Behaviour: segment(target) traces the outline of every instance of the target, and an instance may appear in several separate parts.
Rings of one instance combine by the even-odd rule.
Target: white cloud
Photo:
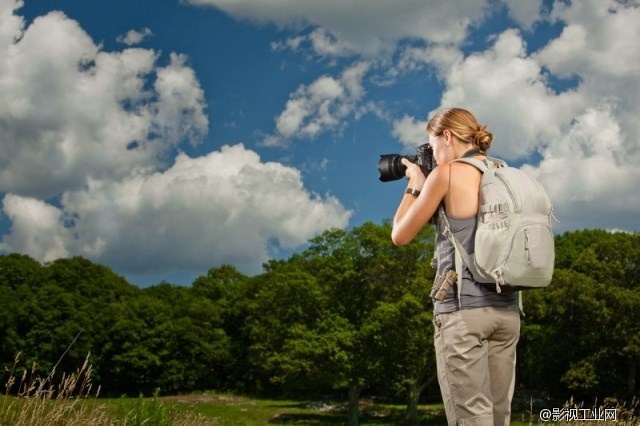
[[[20,0],[0,0],[0,52],[5,52],[20,37],[25,24],[22,17],[14,14],[13,11],[21,8],[24,4],[24,2]]]
[[[349,45],[338,40],[333,35],[329,33],[323,28],[316,28],[308,37],[314,51],[321,56],[335,57],[336,56],[347,56],[353,53],[352,49]]]
[[[10,233],[3,236],[0,246],[0,251],[27,253],[40,260],[45,262],[69,256],[66,245],[70,237],[68,230],[64,227],[63,214],[61,210],[40,200],[8,194],[3,198],[3,210],[12,223]]]
[[[276,119],[276,134],[268,136],[265,140],[265,145],[276,146],[286,145],[289,140],[297,138],[308,138],[313,139],[321,133],[330,130],[340,130],[345,118],[351,115],[357,116],[360,112],[360,102],[364,96],[365,92],[362,81],[370,66],[368,62],[359,62],[344,71],[338,79],[326,75],[319,78],[309,85],[302,85],[292,94],[287,102],[284,110]]]
[[[543,0],[504,0],[507,6],[507,9],[510,16],[525,29],[528,29],[532,28],[533,24],[542,19],[542,14]]]
[[[556,213],[560,220],[559,227],[572,229],[584,227],[617,227],[629,230],[638,230],[637,218],[640,211],[640,192],[637,183],[640,179],[640,170],[637,166],[638,154],[631,158],[622,158],[626,139],[623,131],[609,108],[588,108],[583,114],[575,118],[566,134],[549,144],[543,152],[543,160],[536,166],[528,165],[522,168],[535,176],[544,184],[554,204]]]
[[[86,256],[130,274],[167,273],[174,269],[204,270],[216,264],[229,263],[248,273],[257,273],[272,253],[274,240],[278,247],[293,248],[306,243],[308,239],[328,228],[346,226],[351,214],[331,195],[322,196],[310,193],[304,188],[300,173],[295,169],[271,162],[263,163],[255,152],[246,149],[241,145],[224,147],[219,151],[195,159],[180,153],[172,167],[163,172],[133,176],[119,181],[91,180],[86,190],[65,192],[59,209],[41,201],[10,195],[4,198],[4,211],[11,218],[13,225],[11,232],[4,236],[0,249],[27,253],[40,260],[49,260],[72,253]]]
[[[627,143],[620,148],[624,153],[623,157],[628,158],[637,151],[637,139],[633,136],[640,134],[639,106],[637,101],[640,97],[640,27],[636,23],[640,21],[640,2],[597,1],[574,2],[570,8],[557,3],[552,14],[553,18],[563,22],[566,26],[560,36],[531,57],[558,76],[578,78],[580,82],[579,91],[591,106],[606,106],[611,109],[611,114],[620,125]]]
[[[294,37],[290,37],[283,41],[275,41],[270,43],[271,48],[275,51],[287,49],[291,49],[293,51],[297,51],[304,42],[306,41],[307,37],[305,36],[296,36]]]
[[[640,21],[640,8],[637,2],[586,1],[568,3],[556,2],[550,18],[564,25],[562,33],[537,52],[529,55],[521,34],[516,30],[507,30],[498,35],[490,48],[464,56],[458,47],[443,45],[407,48],[402,53],[396,68],[401,71],[422,69],[426,65],[435,68],[444,86],[440,107],[460,106],[471,110],[495,135],[491,153],[513,162],[532,161],[530,154],[535,153],[534,163],[522,167],[545,184],[555,205],[559,220],[558,229],[573,229],[587,227],[615,227],[623,229],[638,229],[637,218],[640,213],[640,188],[635,184],[640,178],[640,148],[637,136],[640,132],[640,104],[640,28],[636,23]],[[422,120],[406,116],[394,122],[393,135],[407,146],[416,145]],[[576,77],[577,83],[564,90],[552,89],[551,78],[561,78]]]
[[[535,60],[527,56],[524,42],[517,30],[507,30],[497,37],[492,47],[485,51],[472,54],[461,60],[454,62],[441,70],[446,87],[442,96],[441,107],[462,106],[472,111],[483,124],[487,124],[496,137],[492,146],[492,152],[509,160],[513,160],[525,157],[562,134],[562,127],[569,123],[574,116],[586,107],[587,101],[584,96],[574,91],[568,91],[557,93],[550,89],[540,66]]]
[[[160,65],[160,53],[146,49],[126,49],[120,52],[104,52],[77,23],[58,12],[39,17],[26,30],[24,20],[11,12],[22,6],[20,1],[0,0],[0,191],[7,191],[2,204],[12,230],[1,238],[0,249],[26,252],[43,261],[77,253],[134,272],[176,268],[206,268],[225,261],[256,272],[274,246],[295,247],[330,226],[345,226],[351,214],[331,195],[318,196],[305,189],[298,170],[275,163],[263,163],[253,152],[238,144],[196,159],[182,154],[166,171],[158,159],[184,142],[198,143],[208,128],[203,94],[196,76],[181,54],[171,54],[168,63]],[[542,18],[564,26],[562,34],[535,53],[529,54],[520,31],[511,29],[496,35],[489,49],[464,56],[462,49],[470,28],[482,22],[497,2],[394,1],[373,0],[302,2],[295,0],[191,0],[191,4],[214,5],[234,17],[279,25],[296,31],[283,41],[271,43],[274,49],[311,50],[324,58],[356,57],[346,69],[299,86],[290,96],[265,144],[283,145],[296,138],[314,138],[328,131],[338,132],[366,111],[375,112],[393,125],[392,133],[409,149],[424,142],[425,117],[390,120],[383,109],[367,100],[365,78],[374,68],[386,73],[387,83],[408,71],[435,72],[444,89],[440,105],[468,107],[497,136],[491,153],[517,162],[531,160],[530,154],[537,153],[535,163],[523,167],[546,185],[554,202],[561,229],[598,226],[635,230],[640,209],[639,168],[640,58],[640,8],[636,1],[592,0],[554,3],[552,12],[546,17],[540,1],[502,0],[513,20],[530,29]],[[578,78],[571,90],[553,90],[550,79]],[[53,205],[37,199],[63,193],[60,202]]]
[[[587,201],[592,201],[610,189],[611,182],[616,182],[616,186],[622,191],[626,191],[630,188],[625,186],[624,181],[628,171],[621,167],[616,156],[622,144],[622,137],[620,128],[608,109],[588,109],[583,115],[576,117],[567,133],[547,146],[544,151],[544,158],[535,170],[529,165],[525,169],[535,172],[547,185],[551,197],[555,199],[566,198],[566,202]],[[572,188],[569,193],[566,188]]]
[[[321,56],[376,55],[374,67],[383,73],[371,79],[387,86],[407,72],[434,72],[444,87],[440,107],[461,106],[470,109],[496,136],[491,152],[512,162],[540,161],[539,165],[525,166],[530,172],[538,175],[549,187],[562,220],[561,228],[568,229],[605,223],[609,226],[633,228],[640,209],[640,191],[626,182],[636,182],[640,152],[636,135],[640,134],[639,106],[640,90],[640,5],[637,1],[591,0],[576,2],[555,1],[550,12],[541,0],[504,0],[500,3],[439,3],[409,1],[385,5],[367,0],[365,7],[357,7],[359,2],[296,2],[292,0],[255,1],[251,0],[193,0],[192,3],[213,5],[235,17],[286,26],[302,32],[312,28],[332,42],[311,47]],[[560,35],[531,55],[519,30],[509,29],[495,36],[491,48],[465,55],[461,49],[471,26],[478,24],[501,6],[523,30],[532,30],[542,19],[565,26]],[[324,116],[304,85],[292,97],[278,120],[279,132],[271,140],[281,142],[283,137],[311,137],[323,129],[339,130],[332,121],[318,119]],[[422,143],[423,118],[405,117],[391,121],[393,134],[408,148]],[[393,62],[386,53],[397,51],[397,61]],[[625,201],[608,202],[613,193]],[[573,78],[567,89],[563,80]],[[356,103],[367,102],[363,96]]]
[[[2,34],[0,57],[0,133],[0,191],[39,197],[55,196],[68,189],[81,187],[87,178],[120,178],[138,169],[155,168],[163,154],[186,139],[197,144],[208,130],[208,120],[204,112],[204,96],[193,71],[186,65],[184,56],[172,55],[166,66],[157,66],[158,54],[151,50],[130,48],[119,52],[108,53],[101,50],[78,24],[60,12],[53,12],[35,19],[27,29],[22,28],[21,19],[10,19],[3,5],[0,20],[11,23],[12,30]]]
[[[201,271],[222,263],[232,263],[244,272],[255,273],[279,248],[290,249],[306,243],[308,239],[330,227],[345,227],[351,215],[334,196],[309,193],[304,187],[299,170],[278,163],[262,162],[256,153],[237,144],[195,159],[181,153],[169,169],[161,160],[184,143],[198,144],[208,131],[204,94],[194,70],[187,65],[186,56],[172,53],[162,66],[159,52],[131,47],[119,52],[104,52],[77,23],[58,11],[36,18],[27,29],[23,20],[12,13],[21,4],[0,0],[0,129],[0,191],[4,192],[2,207],[11,227],[0,239],[0,252],[22,252],[44,262],[77,254],[108,265],[125,274],[160,274],[176,271]],[[304,88],[304,94],[319,102],[317,109],[303,119],[303,131],[332,124],[331,119],[351,112],[347,104],[363,94],[357,67],[344,73],[338,81],[328,78]]]
[[[131,46],[136,45],[141,43],[145,40],[153,35],[153,32],[148,28],[146,27],[139,31],[135,30],[129,31],[125,34],[117,38],[117,41],[126,45]]]
[[[394,120],[393,125],[392,135],[398,139],[403,144],[405,148],[410,148],[414,149],[418,146],[427,142],[427,132],[426,134],[427,121],[417,120],[413,117],[406,115],[398,120]]]
[[[564,22],[565,27],[559,37],[551,41],[538,52],[528,56],[521,37],[516,31],[508,30],[499,35],[490,50],[473,54],[440,70],[446,86],[441,102],[442,106],[464,106],[475,113],[481,122],[487,123],[496,136],[492,153],[514,160],[526,160],[530,152],[537,151],[541,157],[540,163],[523,167],[544,183],[553,199],[560,222],[557,226],[561,229],[601,226],[637,229],[637,218],[640,211],[640,189],[634,184],[640,177],[639,169],[640,153],[637,136],[640,130],[637,117],[640,112],[640,76],[638,60],[640,49],[638,18],[639,9],[616,2],[584,1],[570,4],[556,3],[553,18]],[[577,87],[559,92],[550,89],[549,72],[558,77],[576,76],[579,80]]]
[[[555,3],[551,18],[566,23],[561,35],[539,52],[538,59],[553,72],[561,76],[570,76],[576,74],[616,77],[637,76],[640,68],[640,50],[637,43],[640,38],[640,4],[636,1],[621,2],[614,0],[586,0],[566,5],[560,1]]]
[[[550,188],[565,226],[572,228],[601,226],[637,230],[640,211],[640,188],[636,183],[640,178],[640,169],[636,166],[640,161],[640,123],[637,118],[640,113],[640,44],[640,6],[639,2],[595,1],[590,0],[566,5],[559,2],[554,5],[552,17],[566,24],[559,37],[531,57],[561,77],[576,76],[581,80],[576,93],[585,100],[586,107],[574,113],[574,117],[565,127],[562,135],[552,140],[544,150],[541,164],[532,169]]]
[[[171,53],[169,66],[157,68],[157,78],[154,85],[158,101],[155,105],[155,113],[154,130],[163,136],[164,140],[175,146],[184,139],[193,144],[197,144],[208,130],[208,118],[202,113],[205,104],[204,95],[194,71],[185,64],[187,56]]]
[[[371,58],[383,52],[392,51],[399,40],[412,39],[438,43],[460,43],[465,39],[470,26],[480,22],[485,18],[489,2],[485,0],[471,2],[459,0],[455,1],[426,0],[408,0],[392,2],[385,0],[355,0],[347,2],[340,0],[308,1],[287,0],[185,0],[188,4],[217,7],[235,18],[246,19],[263,23],[274,23],[282,27],[304,30],[308,27],[321,27],[320,32],[313,32],[309,37],[316,52],[322,56],[334,54],[342,56],[351,52]]]
[[[440,76],[454,65],[463,60],[463,55],[458,47],[449,45],[434,45],[426,47],[419,47],[411,46],[404,48],[400,54],[400,58],[395,68],[398,70],[398,74],[402,72],[422,70],[428,65],[434,67]]]

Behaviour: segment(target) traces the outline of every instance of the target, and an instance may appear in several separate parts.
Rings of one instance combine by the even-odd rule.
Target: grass
[[[4,395],[0,396],[0,425],[27,426],[35,425],[68,426],[78,425],[115,426],[188,426],[227,425],[240,426],[244,425],[289,424],[335,425],[346,424],[347,413],[345,403],[317,402],[313,403],[290,400],[255,399],[227,394],[208,393],[171,397],[133,398],[120,398],[112,399],[100,397],[100,387],[95,387],[91,380],[92,367],[88,362],[89,354],[82,366],[72,373],[56,376],[56,367],[45,377],[39,376],[35,365],[23,370],[18,370],[19,354],[9,372],[9,378],[5,385]],[[363,401],[361,405],[361,425],[401,424],[405,413],[404,407],[375,404]],[[421,409],[421,424],[439,425],[445,421],[441,405]]]
[[[37,376],[35,366],[20,373],[16,372],[19,359],[15,360],[5,387],[5,394],[0,397],[0,425],[47,425],[172,426],[196,426],[219,425],[240,426],[293,424],[300,425],[346,425],[347,413],[346,404],[341,401],[307,401],[260,399],[220,393],[207,393],[168,397],[138,398],[100,398],[100,387],[95,388],[91,381],[91,368],[87,358],[78,371],[55,378],[55,369],[46,377]],[[513,415],[511,424],[518,426],[549,425],[578,425],[595,424],[603,426],[640,425],[640,400],[627,405],[611,401],[586,407],[571,400],[558,408],[562,414],[573,410],[593,410],[608,408],[616,409],[616,421],[561,420],[544,422],[539,419],[540,408],[520,409]],[[404,423],[406,406],[380,404],[365,400],[360,403],[360,425],[395,425]],[[446,425],[442,404],[419,406],[419,420],[421,425]]]
[[[526,410],[512,417],[512,425],[522,426],[527,425],[589,425],[612,426],[636,426],[640,425],[640,401],[634,399],[628,404],[620,403],[616,400],[606,400],[602,403],[595,402],[590,405],[583,402],[576,402],[572,398],[560,407],[552,408],[545,408],[534,410]]]
[[[5,385],[5,394],[0,399],[0,425],[24,426],[41,425],[53,426],[94,425],[98,426],[139,425],[153,425],[202,426],[219,424],[215,419],[209,419],[186,409],[160,403],[157,399],[123,399],[115,402],[99,398],[100,388],[95,389],[91,381],[91,367],[88,363],[89,354],[83,365],[71,374],[64,374],[55,381],[55,366],[46,377],[37,376],[35,365],[16,374],[16,370],[19,360],[19,353],[10,371],[9,378]]]
[[[190,405],[192,411],[210,418],[216,418],[220,425],[237,425],[248,426],[273,424],[341,425],[346,424],[347,415],[346,404],[342,402],[258,399],[226,394],[206,393],[207,394],[160,398],[165,403]],[[388,425],[401,424],[405,416],[405,406],[375,404],[369,401],[363,400],[360,405],[360,425]],[[429,425],[441,425],[446,423],[444,416],[442,405],[425,405],[420,407],[420,424]]]

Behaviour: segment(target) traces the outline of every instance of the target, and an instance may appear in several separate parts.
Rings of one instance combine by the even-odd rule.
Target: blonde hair
[[[467,110],[460,108],[449,108],[438,112],[432,117],[427,126],[427,132],[435,136],[439,136],[443,134],[444,130],[448,130],[458,138],[461,142],[470,144],[484,151],[489,149],[494,136],[486,130],[486,125],[480,125],[474,116]]]

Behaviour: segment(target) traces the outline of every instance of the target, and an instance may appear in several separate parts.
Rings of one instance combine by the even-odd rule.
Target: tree
[[[0,304],[3,308],[0,312],[0,361],[11,363],[18,352],[22,351],[24,347],[24,337],[27,331],[26,327],[29,317],[26,307],[30,304],[33,297],[32,290],[33,282],[38,282],[42,265],[26,255],[10,254],[8,255],[0,255]]]
[[[224,368],[230,357],[229,348],[229,339],[223,327],[223,308],[207,298],[199,297],[187,287],[171,285],[167,283],[162,283],[144,290],[146,294],[162,302],[169,307],[170,323],[168,332],[166,359],[164,359],[162,373],[157,379],[158,385],[164,392],[173,393],[199,389],[209,389],[218,387],[222,384]]]
[[[367,341],[366,347],[371,351],[373,362],[371,366],[372,373],[381,383],[386,385],[391,384],[394,393],[408,395],[408,405],[406,423],[413,425],[418,424],[418,404],[420,396],[424,389],[436,381],[436,374],[435,358],[431,349],[433,345],[432,312],[424,309],[424,303],[411,294],[407,293],[398,301],[380,303],[372,313],[369,319],[362,329]]]
[[[575,396],[590,397],[594,395],[634,395],[636,391],[637,365],[639,359],[640,309],[638,265],[640,261],[638,234],[612,233],[600,230],[587,230],[568,233],[556,238],[556,268],[551,286],[544,291],[524,292],[526,317],[524,323],[519,354],[519,371],[525,384],[566,396],[568,390]],[[561,382],[544,380],[549,377],[559,377]],[[553,362],[544,362],[553,358]]]
[[[371,328],[376,328],[378,319],[375,314],[382,303],[397,303],[407,294],[412,295],[421,307],[430,306],[426,301],[434,271],[428,265],[432,255],[434,233],[432,227],[426,227],[412,243],[405,247],[395,247],[390,240],[391,226],[387,221],[381,226],[368,222],[348,233],[341,231],[330,231],[311,241],[311,245],[305,254],[310,263],[312,272],[327,286],[336,313],[344,318],[354,328],[354,340],[348,388],[350,397],[350,423],[355,424],[357,416],[357,397],[364,384],[371,380],[371,365],[377,364],[370,342]],[[423,349],[424,353],[433,356],[432,346],[418,332],[404,336],[409,340],[402,342],[395,340],[400,346],[409,345],[416,345],[428,344]],[[420,365],[413,373],[420,376],[427,360],[424,356],[419,358],[402,360]],[[417,385],[411,389],[415,393],[408,400],[416,402],[422,387]],[[424,312],[420,309],[413,312],[419,316]],[[417,383],[419,378],[414,376],[413,380]],[[380,370],[374,374],[381,375]]]
[[[56,364],[60,372],[73,370],[83,363],[88,354],[92,354],[91,364],[100,365],[100,350],[104,341],[104,313],[108,305],[126,293],[135,291],[134,287],[106,267],[94,264],[85,259],[77,257],[69,259],[61,259],[43,266],[31,263],[32,274],[13,275],[14,285],[21,299],[20,307],[17,311],[17,332],[21,337],[20,350],[28,364],[33,362],[48,374]],[[101,372],[100,368],[95,368],[95,378],[99,380]],[[19,284],[20,276],[29,278]]]
[[[308,355],[315,349],[309,349],[317,341],[306,334],[316,330],[326,316],[327,301],[315,277],[303,271],[294,270],[281,266],[276,268],[272,265],[271,269],[256,280],[256,293],[247,310],[246,326],[250,341],[249,358],[254,369],[263,375],[262,381],[266,384],[282,385],[284,389],[301,393],[308,388],[309,380],[320,379],[315,385],[321,388],[327,381],[313,364],[314,358],[297,356],[297,340],[303,339]]]
[[[109,375],[103,381],[106,392],[123,391],[132,393],[136,396],[141,393],[148,394],[153,393],[158,386],[157,378],[161,376],[164,363],[168,357],[172,323],[169,305],[149,295],[140,294],[127,300],[115,303],[109,307],[109,314],[113,322],[107,330],[107,342],[103,350],[104,363],[109,367]]]
[[[146,289],[137,296],[112,305],[109,310],[114,322],[108,330],[108,342],[104,347],[105,359],[111,371],[107,390],[126,390],[130,392],[150,394],[158,389],[163,393],[173,393],[214,388],[220,386],[223,367],[229,359],[229,340],[222,326],[221,310],[207,298],[197,298],[188,288],[162,283]]]
[[[248,349],[250,345],[245,329],[245,320],[248,316],[247,310],[248,302],[255,297],[255,293],[250,286],[251,280],[230,265],[221,265],[208,271],[206,275],[197,278],[191,287],[191,292],[196,299],[205,299],[215,306],[215,311],[219,314],[222,328],[227,338],[228,355],[223,363],[217,367],[218,388],[251,391],[252,371],[248,362]]]
[[[382,376],[381,371],[372,371],[372,365],[380,365],[375,358],[376,351],[371,345],[371,330],[379,326],[375,313],[381,304],[399,302],[407,293],[414,294],[414,307],[420,305],[419,309],[401,311],[405,313],[411,312],[424,319],[423,307],[419,301],[425,300],[433,273],[425,266],[433,248],[433,231],[427,228],[411,246],[401,248],[395,247],[390,240],[391,227],[387,221],[383,226],[367,223],[348,232],[336,229],[329,230],[310,241],[310,247],[300,256],[295,256],[288,262],[272,262],[261,279],[260,292],[254,307],[254,353],[264,356],[261,360],[270,368],[275,380],[290,383],[300,382],[316,375],[316,380],[333,389],[347,389],[349,405],[348,424],[357,424],[359,395],[364,387],[374,382],[373,376]],[[418,333],[407,334],[408,341],[394,340],[399,345],[421,345],[429,342]],[[424,357],[401,361],[420,364]],[[424,353],[430,353],[431,347],[422,347]],[[332,373],[318,376],[318,371]]]

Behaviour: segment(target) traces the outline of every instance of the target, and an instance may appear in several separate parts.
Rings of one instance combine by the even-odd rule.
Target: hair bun
[[[473,141],[475,145],[484,151],[487,151],[490,147],[493,137],[492,133],[491,133],[486,130],[486,126],[482,125],[478,125],[478,127],[474,135]]]

